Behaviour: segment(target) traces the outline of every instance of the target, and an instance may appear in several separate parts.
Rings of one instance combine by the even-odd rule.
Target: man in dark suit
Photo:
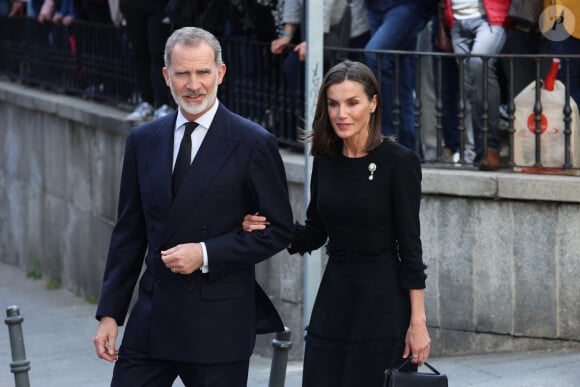
[[[227,110],[217,99],[217,89],[227,69],[222,61],[220,44],[212,34],[196,27],[185,27],[174,32],[166,43],[164,77],[179,108],[177,112],[134,128],[127,138],[120,189],[118,216],[112,235],[97,314],[99,325],[94,341],[98,357],[116,362],[111,386],[171,386],[178,375],[187,386],[246,387],[250,357],[254,347],[256,334],[283,330],[283,325],[274,307],[255,281],[255,265],[288,246],[292,232],[292,218],[284,169],[275,138],[262,127]],[[146,266],[140,280],[138,298],[126,326],[122,344],[118,352],[114,346],[119,327],[124,321],[134,288],[142,267],[144,257]],[[246,233],[240,227],[245,214],[257,212],[268,217],[270,224],[264,231]],[[187,165],[182,169],[183,154],[187,154]],[[175,179],[176,175],[184,175],[181,185]],[[198,124],[193,131],[190,122]]]

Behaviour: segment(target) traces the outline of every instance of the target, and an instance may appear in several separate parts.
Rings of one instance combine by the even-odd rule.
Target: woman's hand
[[[405,348],[403,358],[407,358],[411,355],[411,362],[419,365],[420,367],[426,361],[429,355],[430,347],[430,339],[425,321],[415,322],[412,321],[408,328],[405,340]]]
[[[262,230],[266,228],[270,223],[266,217],[259,215],[259,212],[254,214],[249,214],[244,217],[242,224],[242,228],[244,231],[251,232],[255,230]]]

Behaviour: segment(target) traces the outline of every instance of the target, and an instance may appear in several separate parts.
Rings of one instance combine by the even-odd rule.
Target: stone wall
[[[557,348],[580,345],[580,292],[575,280],[580,274],[580,179],[576,177],[531,175],[508,173],[478,173],[429,170],[424,176],[424,197],[422,205],[422,234],[425,260],[429,266],[428,290],[426,296],[429,323],[434,332],[435,351],[445,354],[454,354]]]
[[[433,342],[432,354],[448,355],[543,348],[580,347],[580,295],[576,281],[580,276],[580,177],[528,175],[509,172],[486,173],[462,169],[437,169],[426,165],[423,172],[422,235],[425,260],[429,267],[426,306]],[[81,99],[49,93],[6,82],[0,82],[0,260],[57,283],[83,297],[94,300],[98,297],[108,244],[115,216],[124,141],[131,126],[123,120],[126,112]],[[283,252],[258,265],[258,279],[273,299],[293,335],[292,358],[302,356],[303,259]],[[296,219],[302,220],[304,211],[304,156],[282,150]],[[269,354],[272,335],[259,337],[256,351]]]

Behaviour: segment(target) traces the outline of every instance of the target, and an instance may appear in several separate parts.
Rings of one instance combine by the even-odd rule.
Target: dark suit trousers
[[[119,357],[115,365],[111,387],[143,386],[154,387],[171,387],[178,375],[186,387],[246,387],[249,367],[249,359],[238,362],[215,364],[204,364],[186,363],[162,360],[152,359],[147,355],[122,346],[120,350]]]

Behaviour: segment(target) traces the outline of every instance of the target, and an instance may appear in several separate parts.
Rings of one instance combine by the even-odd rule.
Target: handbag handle
[[[422,364],[428,367],[433,373],[437,375],[441,375],[441,373],[426,361]],[[401,364],[394,370],[398,371],[406,365],[408,364],[408,362],[413,358],[409,357],[405,359],[402,364]]]

